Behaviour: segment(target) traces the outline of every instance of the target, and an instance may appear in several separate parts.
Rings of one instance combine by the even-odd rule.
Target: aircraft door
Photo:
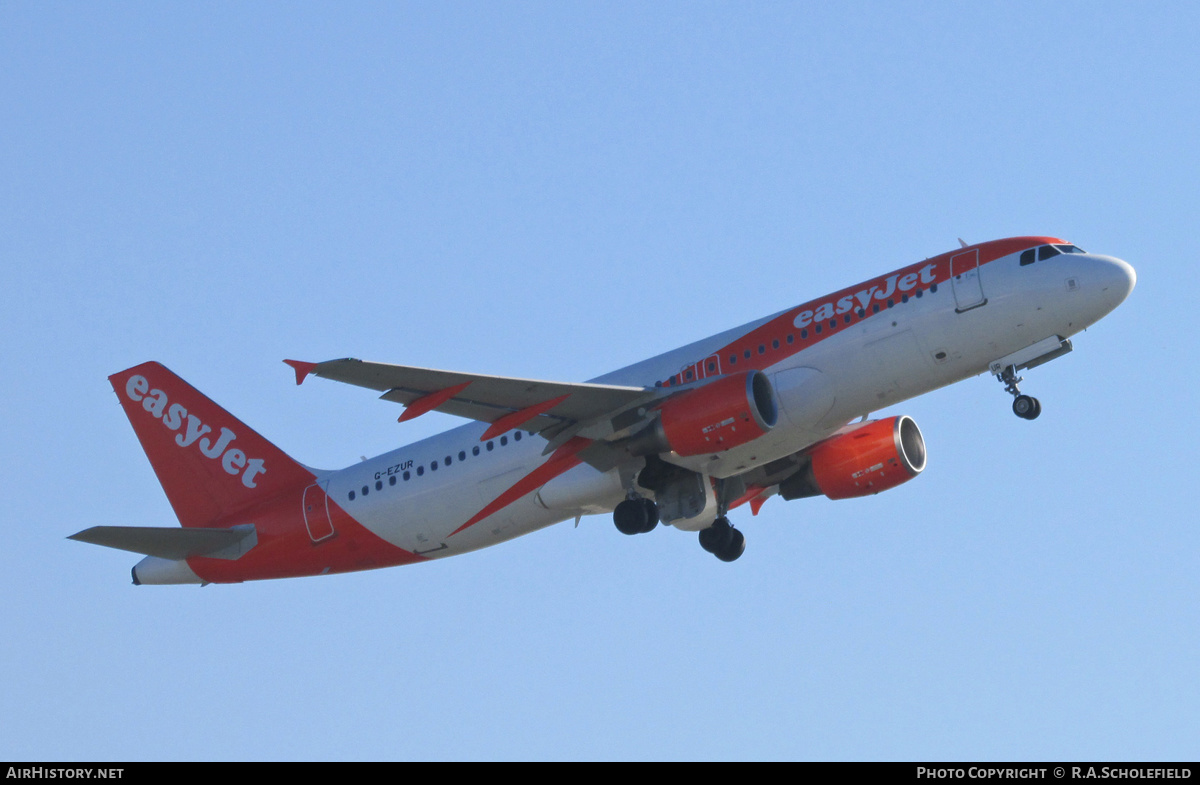
[[[986,300],[982,288],[979,272],[978,248],[955,255],[951,259],[951,281],[956,303],[956,312],[961,313],[986,304]]]
[[[328,482],[310,485],[304,490],[302,504],[305,524],[311,539],[314,543],[327,539],[335,534],[328,508],[328,497],[325,490]]]

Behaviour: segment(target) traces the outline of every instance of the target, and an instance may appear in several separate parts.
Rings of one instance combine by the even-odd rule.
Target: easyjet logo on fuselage
[[[842,296],[839,300],[826,302],[814,308],[800,311],[794,321],[794,327],[803,328],[814,322],[819,322],[831,319],[836,315],[844,314],[856,308],[866,310],[873,300],[884,301],[898,293],[906,293],[915,289],[918,283],[928,285],[935,283],[936,263],[929,263],[918,271],[905,274],[893,274],[866,289]]]
[[[189,414],[186,408],[178,403],[169,403],[168,396],[160,389],[151,389],[149,381],[142,375],[133,375],[127,381],[125,387],[126,394],[130,400],[141,403],[144,409],[162,422],[165,427],[172,431],[182,431],[175,436],[175,443],[183,449],[197,443],[201,454],[210,459],[219,461],[224,471],[233,476],[241,475],[241,483],[248,488],[256,488],[255,477],[265,473],[264,459],[248,458],[241,449],[230,447],[237,437],[233,430],[222,426],[219,438],[212,440],[206,435],[212,433],[212,427],[193,414]]]

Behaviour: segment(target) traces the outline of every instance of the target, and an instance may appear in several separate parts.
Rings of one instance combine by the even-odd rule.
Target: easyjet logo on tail
[[[172,431],[179,431],[175,438],[175,443],[184,449],[196,443],[201,454],[210,459],[219,461],[224,471],[233,476],[241,475],[241,483],[248,488],[256,488],[255,476],[265,473],[264,459],[248,458],[242,450],[230,446],[237,438],[235,432],[223,425],[220,429],[220,436],[214,440],[207,435],[212,433],[212,427],[193,414],[189,414],[186,408],[178,403],[169,403],[168,396],[160,389],[151,389],[149,381],[142,375],[133,375],[127,381],[125,387],[126,394],[130,400],[141,403],[144,409],[162,422],[165,427]]]

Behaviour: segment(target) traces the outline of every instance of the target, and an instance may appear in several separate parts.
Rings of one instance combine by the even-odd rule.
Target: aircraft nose
[[[1101,257],[1104,268],[1101,287],[1113,309],[1125,300],[1133,289],[1136,283],[1136,273],[1133,267],[1123,260],[1113,257]]]

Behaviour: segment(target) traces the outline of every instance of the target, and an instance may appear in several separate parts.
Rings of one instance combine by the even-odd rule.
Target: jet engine
[[[759,371],[749,371],[723,377],[701,387],[681,393],[666,400],[659,408],[659,416],[650,427],[631,437],[627,449],[634,455],[646,455],[672,451],[681,456],[693,456],[724,451],[744,444],[768,432],[777,422],[778,410],[775,393],[767,376]]]
[[[808,451],[809,462],[803,469],[780,483],[780,496],[789,500],[822,494],[831,499],[853,498],[874,494],[897,486],[913,478],[926,467],[926,451],[923,437],[915,422],[908,415],[868,422],[819,443]]]

